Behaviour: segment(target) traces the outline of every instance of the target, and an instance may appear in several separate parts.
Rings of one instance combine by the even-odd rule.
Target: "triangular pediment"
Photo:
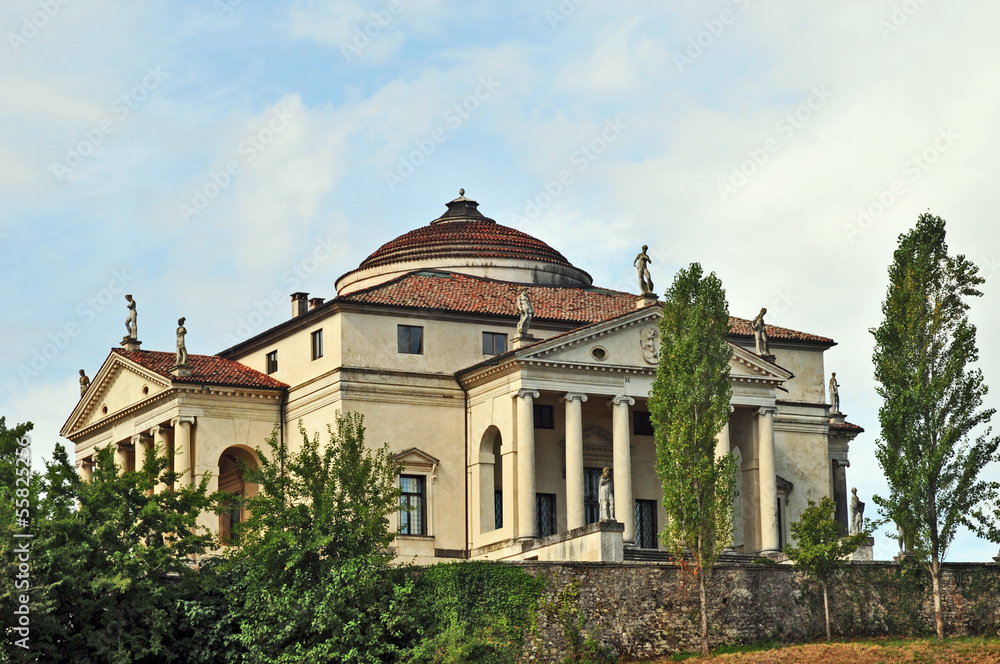
[[[661,313],[660,307],[650,306],[615,318],[571,331],[524,348],[516,353],[517,358],[523,361],[535,361],[549,363],[599,368],[613,366],[653,371],[658,361],[659,341],[658,323]]]
[[[403,466],[403,472],[415,472],[433,475],[439,463],[437,458],[419,449],[414,447],[395,454],[394,455],[395,460]]]
[[[171,383],[157,374],[113,352],[94,377],[86,393],[73,411],[63,428],[61,434],[71,439],[74,433],[120,414],[154,398],[171,387]]]
[[[733,350],[733,354],[730,363],[730,376],[733,381],[752,382],[780,383],[792,378],[793,374],[786,369],[763,358],[738,345],[730,344]]]

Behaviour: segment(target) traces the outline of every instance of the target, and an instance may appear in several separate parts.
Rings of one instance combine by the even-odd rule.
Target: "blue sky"
[[[840,344],[827,353],[827,371],[838,372],[844,410],[868,431],[852,445],[849,481],[865,499],[885,489],[873,453],[878,427],[868,328],[877,325],[895,238],[928,209],[948,220],[950,246],[978,263],[989,281],[973,309],[987,383],[1000,383],[1000,354],[989,333],[1000,325],[1000,250],[995,218],[1000,60],[994,32],[1000,7],[984,1],[952,4],[923,0],[823,3],[723,0],[702,3],[559,0],[460,3],[447,0],[314,0],[310,2],[47,0],[7,0],[0,9],[0,201],[0,256],[4,263],[1,415],[36,422],[35,456],[46,457],[77,398],[77,370],[93,374],[124,333],[125,291],[136,295],[143,348],[172,350],[176,318],[186,315],[191,353],[214,353],[287,317],[294,289],[332,298],[335,280],[387,240],[434,219],[462,186],[488,216],[542,238],[607,287],[636,290],[631,260],[641,244],[650,244],[656,288],[663,291],[677,268],[697,259],[724,280],[733,314],[751,317],[765,305],[772,323],[833,337]],[[980,561],[996,554],[996,546],[962,535],[948,558]],[[882,540],[875,555],[891,556],[893,544]]]

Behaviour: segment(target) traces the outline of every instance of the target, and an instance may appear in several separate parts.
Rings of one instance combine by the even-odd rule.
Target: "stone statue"
[[[633,265],[637,267],[640,286],[640,290],[643,295],[652,294],[654,287],[648,266],[652,262],[647,253],[648,245],[643,245],[641,251],[634,260]]]
[[[651,326],[643,328],[640,332],[640,342],[644,358],[647,363],[655,365],[658,361],[658,351],[656,347],[656,342],[658,338],[658,328]]]
[[[527,287],[521,287],[517,300],[517,308],[520,316],[517,328],[517,337],[528,337],[530,325],[532,321],[534,313],[532,304],[527,292]]]
[[[601,476],[599,492],[600,520],[604,521],[606,520],[615,521],[614,490],[613,479],[611,475],[611,469],[605,466]]]
[[[829,381],[829,394],[832,407],[832,412],[839,414],[840,410],[839,383],[836,379],[836,373],[833,372]]]
[[[764,316],[767,312],[766,308],[762,308],[757,317],[752,320],[751,324],[755,337],[756,353],[761,356],[770,356],[769,343],[769,338],[765,328]]]
[[[129,312],[128,317],[125,322],[127,331],[127,335],[125,336],[125,340],[137,340],[137,318],[136,303],[131,294],[126,294],[125,297],[129,304],[128,305]]]
[[[90,385],[90,379],[86,376],[84,368],[78,371],[80,376],[79,382],[80,384],[80,394],[81,398],[85,395]]]
[[[177,351],[176,364],[179,366],[186,366],[188,363],[188,354],[186,349],[185,336],[187,331],[184,325],[186,318],[182,317],[178,319],[178,327],[176,331],[177,339]]]
[[[900,554],[903,554],[905,550],[905,537],[904,530],[901,524],[897,523],[896,526],[898,537],[898,541]]]
[[[850,505],[851,513],[851,523],[850,534],[859,534],[864,532],[863,519],[863,515],[865,507],[865,503],[859,500],[856,488],[852,488],[852,497]]]

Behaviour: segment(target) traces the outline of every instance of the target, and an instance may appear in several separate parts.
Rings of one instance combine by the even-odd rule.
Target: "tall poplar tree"
[[[975,265],[962,255],[948,255],[944,220],[928,213],[920,215],[914,228],[901,236],[889,273],[889,287],[882,308],[884,317],[881,326],[873,330],[875,375],[883,402],[879,412],[881,439],[877,441],[876,455],[889,484],[889,496],[873,498],[884,516],[900,525],[916,556],[931,574],[937,636],[944,639],[940,582],[941,564],[960,524],[984,535],[993,527],[979,506],[997,498],[1000,483],[978,479],[983,466],[997,458],[1000,437],[993,437],[987,426],[995,410],[981,408],[987,388],[981,371],[968,366],[978,360],[975,326],[968,321],[968,298],[982,296],[978,288],[984,281]]]
[[[661,345],[658,369],[649,397],[649,406],[654,429],[657,455],[656,470],[663,484],[663,503],[669,520],[660,538],[678,557],[689,554],[694,564],[700,594],[702,654],[708,655],[706,577],[731,538],[735,487],[735,463],[731,454],[715,460],[716,436],[729,420],[731,391],[728,366],[733,351],[728,343],[729,325],[728,306],[721,281],[714,273],[704,276],[701,264],[693,263],[678,273],[666,294],[660,326]]]

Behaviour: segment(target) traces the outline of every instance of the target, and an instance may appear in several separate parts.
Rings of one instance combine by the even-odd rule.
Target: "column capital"
[[[141,444],[145,445],[152,442],[152,436],[145,432],[140,432],[142,433],[134,434],[131,438],[131,443],[133,446]]]
[[[516,397],[521,398],[529,398],[536,399],[540,397],[539,391],[531,389],[519,389],[516,394]]]
[[[778,410],[777,406],[762,406],[756,410],[758,415],[764,416],[769,415],[773,416],[773,415],[777,414]]]
[[[154,436],[163,435],[170,431],[170,427],[163,425],[156,425],[151,427],[149,431],[149,435]]]
[[[633,406],[635,403],[635,399],[629,396],[625,395],[618,395],[609,400],[609,404],[612,404],[616,406],[620,406],[624,404],[627,406]]]
[[[194,425],[196,422],[196,416],[179,416],[171,419],[171,426],[175,427],[179,424],[185,424]]]
[[[577,400],[584,404],[588,399],[588,395],[581,393],[566,393],[561,399],[562,401],[569,402]]]

